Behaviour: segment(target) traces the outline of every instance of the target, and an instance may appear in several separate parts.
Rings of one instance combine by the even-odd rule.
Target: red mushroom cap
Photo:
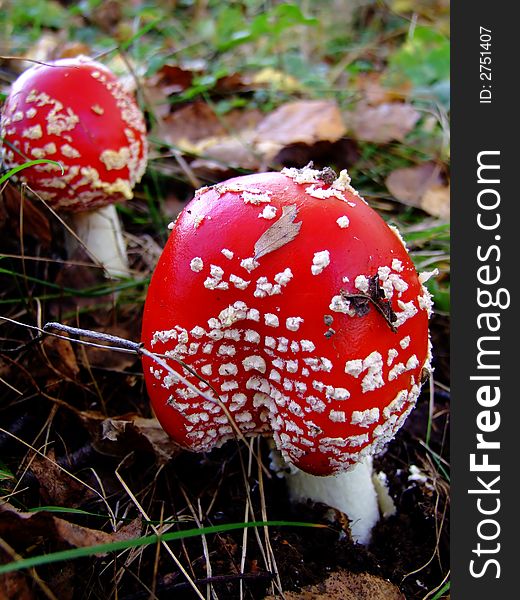
[[[420,390],[422,369],[429,367],[428,319],[432,301],[416,272],[398,232],[389,228],[352,188],[346,170],[335,181],[331,170],[319,171],[307,168],[244,176],[199,191],[178,218],[152,278],[145,307],[142,339],[147,349],[179,358],[205,380],[210,387],[183,369],[183,375],[211,397],[216,391],[243,434],[272,434],[285,459],[305,471],[321,476],[345,470],[364,456],[379,451],[395,433],[413,407]],[[219,404],[202,398],[145,356],[143,361],[146,383],[154,409],[165,430],[183,447],[197,451],[209,450],[234,436],[227,417]]]
[[[29,68],[14,82],[2,111],[1,128],[4,141],[2,151],[5,164],[9,169],[30,160],[46,158],[61,163],[65,171],[62,176],[60,168],[52,164],[42,164],[24,170],[20,178],[54,207],[73,211],[90,210],[113,202],[131,198],[134,185],[139,182],[146,168],[147,152],[146,128],[143,115],[134,100],[123,88],[114,75],[107,67],[86,57],[75,57]]]

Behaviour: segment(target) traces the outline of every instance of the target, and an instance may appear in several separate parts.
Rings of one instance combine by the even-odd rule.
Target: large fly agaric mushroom
[[[308,167],[239,177],[199,191],[177,220],[153,276],[145,305],[142,340],[146,348],[181,361],[201,378],[184,369],[184,375],[206,395],[205,399],[144,357],[145,380],[156,414],[165,429],[181,446],[193,451],[209,451],[235,436],[229,416],[244,435],[271,435],[285,462],[314,477],[300,478],[295,485],[297,497],[318,499],[312,486],[326,491],[322,501],[342,510],[343,482],[338,489],[338,476],[362,462],[364,473],[355,477],[371,492],[369,460],[393,437],[415,404],[430,357],[428,326],[431,298],[416,272],[398,231],[386,225],[351,186],[346,170],[338,178],[330,168],[320,171]],[[377,507],[374,493],[367,501],[358,487],[354,495],[369,507],[368,526],[361,524],[355,538],[366,543]],[[358,520],[354,507],[348,517]]]
[[[133,98],[125,91],[115,76],[107,67],[84,56],[32,66],[14,82],[2,111],[1,126],[3,141],[3,157],[6,167],[11,168],[35,159],[48,159],[61,163],[64,174],[56,164],[46,163],[24,169],[21,179],[53,208],[71,213],[74,228],[90,254],[101,263],[110,276],[126,275],[128,271],[127,257],[118,217],[113,203],[132,198],[134,185],[141,179],[146,167],[147,153],[146,129],[143,115]]]

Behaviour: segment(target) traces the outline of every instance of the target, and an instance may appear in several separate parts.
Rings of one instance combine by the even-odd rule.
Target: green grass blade
[[[41,507],[30,508],[25,512],[34,513],[42,512],[53,513],[70,514],[79,515],[104,519],[110,519],[109,515],[88,511],[81,509],[56,506],[39,506]],[[143,520],[147,524],[159,525],[168,524],[178,524],[180,520]],[[132,522],[134,519],[130,517],[119,517],[117,521],[126,522]],[[0,479],[2,471],[0,462]]]
[[[72,514],[105,518],[109,519],[109,516],[80,509],[57,506],[39,506],[41,507],[30,508],[26,511],[32,513],[44,512],[53,513],[59,513]],[[127,519],[130,521],[133,519]]]
[[[138,31],[127,40],[121,43],[121,49],[126,52],[134,42],[142,37],[147,33],[152,30],[164,20],[162,18],[158,18],[152,21],[151,21],[145,25]]]
[[[14,475],[4,462],[0,459],[0,481],[8,479],[15,480],[15,476]]]
[[[65,550],[23,559],[0,565],[0,575],[6,573],[67,560],[72,560],[97,554],[102,554],[155,544],[159,542],[164,542],[241,529],[254,527],[277,526],[323,528],[327,526],[312,523],[281,521],[259,521],[261,522],[237,523],[191,529],[158,535],[145,536],[133,539]]]
[[[104,296],[111,293],[133,288],[146,286],[149,282],[150,277],[146,277],[142,279],[136,279],[124,280],[120,283],[112,285],[110,284],[104,284],[82,289],[77,289],[64,286],[28,275],[0,267],[0,274],[8,275],[36,283],[51,289],[55,289],[60,291],[62,297],[68,294],[73,296],[86,297],[97,297]],[[0,260],[4,257],[0,254]]]
[[[21,165],[16,166],[11,169],[6,173],[0,177],[0,185],[6,181],[12,176],[18,172],[24,169],[40,164],[53,164],[61,168],[62,176],[64,173],[64,169],[62,164],[58,162],[52,160],[46,159],[37,159],[35,160],[29,161]]]

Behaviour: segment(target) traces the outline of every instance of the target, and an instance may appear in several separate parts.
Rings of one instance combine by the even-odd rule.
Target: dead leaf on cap
[[[364,104],[360,104],[356,110],[350,116],[348,120],[355,137],[360,140],[376,143],[386,143],[394,140],[399,141],[403,141],[405,137],[414,127],[420,117],[420,113],[410,104],[393,102],[393,103],[386,102],[375,107]]]
[[[297,205],[291,205],[282,207],[282,216],[261,235],[254,247],[254,256],[255,260],[282,247],[294,239],[298,234],[301,228],[302,221],[294,222],[298,212]]]
[[[404,204],[420,208],[432,215],[444,219],[449,219],[450,211],[450,186],[445,184],[440,166],[432,162],[428,162],[413,167],[398,169],[392,172],[387,178],[385,183],[392,196]]]
[[[335,101],[309,100],[292,102],[282,105],[264,118],[257,127],[255,139],[257,144],[271,143],[282,147],[293,143],[302,142],[308,144],[312,144],[319,141],[326,141],[335,142],[345,134],[346,128],[339,108]]]
[[[366,573],[352,573],[344,570],[340,570],[331,574],[325,581],[312,586],[306,586],[299,592],[284,592],[286,600],[406,600],[405,597],[395,585],[379,577]],[[268,596],[264,600],[275,600],[273,596]]]

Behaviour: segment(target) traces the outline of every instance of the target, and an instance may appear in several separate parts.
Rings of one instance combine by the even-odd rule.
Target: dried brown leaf
[[[379,577],[366,573],[352,573],[344,570],[340,570],[331,574],[325,581],[312,586],[306,586],[301,592],[285,592],[286,600],[405,600],[405,597],[395,585]],[[273,596],[268,596],[264,600],[274,600]]]
[[[160,455],[161,459],[157,458],[157,463],[167,462],[179,449],[164,432],[156,419],[142,419],[150,422],[148,430],[146,430],[146,423],[139,432],[134,425],[134,421],[142,418],[133,413],[107,418],[106,414],[92,410],[86,411],[78,411],[78,415],[89,434],[94,448],[98,453],[108,456],[126,456],[129,452],[142,451]],[[154,445],[146,438],[149,431],[149,438],[154,438]]]
[[[170,113],[172,108],[172,104],[169,98],[171,95],[180,93],[189,88],[192,84],[194,72],[183,68],[177,65],[165,64],[157,73],[146,79],[143,83],[144,90],[149,108],[156,117],[163,118],[167,117]]]
[[[298,234],[301,228],[302,222],[294,222],[298,212],[297,205],[291,205],[282,207],[282,214],[280,218],[263,233],[256,243],[254,249],[254,258],[257,259],[282,247],[294,239]]]
[[[49,221],[36,202],[25,196],[23,199],[23,230],[24,234],[29,235],[38,240],[46,247],[50,244],[52,237]],[[13,230],[11,235],[19,236],[20,228],[20,205],[22,197],[20,190],[8,183],[4,190],[0,196],[0,204],[3,204],[3,208],[0,212],[7,216],[7,223]],[[0,221],[2,220],[2,216],[0,216]]]
[[[168,96],[167,90],[164,87],[152,86],[148,80],[145,84],[145,91],[148,111],[155,117],[153,118],[162,120],[168,117],[171,111],[171,103]],[[160,130],[156,131],[156,133],[160,133]]]
[[[118,0],[105,0],[90,12],[89,17],[100,29],[107,33],[111,33],[119,22],[121,21],[123,14],[123,4]]]
[[[160,68],[148,81],[148,86],[161,87],[167,95],[181,92],[191,87],[195,73],[193,70],[187,69],[175,64],[169,64],[167,63]]]
[[[156,133],[161,139],[170,144],[182,147],[192,152],[196,144],[208,138],[222,136],[226,136],[226,130],[223,124],[210,106],[204,102],[194,102],[178,110],[164,119]]]
[[[387,178],[385,183],[389,191],[396,199],[405,204],[418,207],[426,190],[433,186],[441,185],[442,183],[440,167],[432,162],[427,162],[416,166],[394,170]]]
[[[130,261],[131,267],[141,273],[151,273],[155,268],[163,249],[161,245],[148,233],[131,234],[127,231],[126,235],[127,243],[127,250]],[[171,195],[165,199],[163,204],[164,214],[165,218],[174,221],[184,206],[181,202]]]
[[[53,571],[47,581],[50,588],[58,600],[73,600],[77,597],[76,592],[77,581],[76,577],[78,566],[75,561],[68,561],[70,562],[60,563],[59,570]]]
[[[227,94],[236,93],[245,89],[249,88],[249,82],[245,80],[241,73],[235,72],[236,73],[231,73],[220,78],[216,82],[214,89],[216,93],[223,94]]]
[[[346,128],[339,108],[335,101],[313,100],[307,100],[288,103],[281,106],[265,117],[257,127],[255,141],[259,144],[273,144],[280,147],[299,142],[310,144],[320,141],[326,141],[335,142],[345,134]]]
[[[441,167],[434,162],[427,162],[413,167],[398,169],[389,174],[385,182],[389,191],[396,199],[404,204],[420,208],[434,216],[448,220],[450,212],[450,187],[444,183]]]
[[[252,77],[250,83],[254,86],[265,86],[291,94],[303,92],[305,88],[300,81],[284,72],[271,67],[267,67],[255,73]]]
[[[42,348],[46,358],[50,362],[53,369],[59,373],[70,379],[75,379],[80,370],[77,363],[76,358],[71,342],[61,338],[46,336],[42,343]]]
[[[220,117],[224,125],[229,132],[234,133],[248,132],[256,128],[263,119],[265,115],[260,110],[254,108],[250,109],[234,109],[225,114]]]
[[[256,109],[234,110],[218,117],[209,106],[202,102],[195,102],[167,116],[157,134],[166,141],[180,147],[186,152],[199,155],[189,166],[198,174],[204,177],[225,173],[233,169],[265,170],[267,166],[279,153],[283,148],[293,144],[313,145],[339,142],[346,130],[339,108],[334,101],[302,101],[287,103],[266,116]]]
[[[40,484],[40,493],[43,499],[47,503],[62,506],[69,506],[75,507],[80,506],[90,499],[95,497],[95,493],[80,482],[69,475],[57,464],[53,450],[50,450],[46,458],[36,454],[30,462],[30,469]]]
[[[24,574],[20,572],[13,572],[0,575],[0,600],[35,600],[36,596],[34,592],[32,591]],[[10,557],[5,556],[6,560],[0,562],[9,562]],[[2,558],[1,553],[0,558]]]
[[[393,103],[386,102],[375,107],[364,104],[360,104],[356,110],[350,114],[349,123],[356,139],[376,143],[386,143],[394,140],[403,141],[405,137],[414,127],[420,117],[420,113],[410,104],[393,102]]]
[[[77,41],[70,41],[66,42],[62,45],[58,49],[56,53],[56,58],[71,58],[76,57],[82,55],[89,56],[92,52],[92,48],[85,43],[75,40]]]
[[[158,463],[163,464],[167,463],[173,456],[179,453],[180,448],[166,433],[156,418],[151,418],[135,417],[132,422],[132,426],[139,435],[144,438],[154,452]]]
[[[58,33],[49,31],[47,31],[39,36],[36,42],[27,49],[23,56],[28,61],[14,60],[12,62],[15,71],[21,72],[33,66],[35,61],[46,62],[54,59],[56,50],[60,43],[60,37]]]
[[[142,530],[142,523],[139,517],[119,528],[116,532],[106,532],[78,525],[44,511],[36,512],[21,512],[9,503],[0,504],[0,536],[4,537],[11,542],[26,543],[30,541],[34,542],[41,538],[67,544],[74,547],[81,547],[127,540],[138,537]]]
[[[15,543],[25,544],[35,538],[47,534],[52,538],[53,526],[51,522],[52,517],[49,513],[37,512],[21,512],[8,502],[2,502],[0,505],[0,537],[4,538],[11,546]]]
[[[85,527],[72,523],[60,518],[53,517],[54,525],[57,534],[59,538],[74,547],[84,547],[132,539],[139,536],[141,532],[141,523],[140,519],[136,519],[125,525],[115,532],[110,533]]]
[[[450,186],[435,186],[427,190],[421,200],[421,208],[425,211],[434,216],[448,221],[450,217]]]
[[[121,434],[125,431],[126,427],[131,421],[110,418],[103,421],[102,425],[102,429],[101,440],[107,440],[112,442],[116,442]]]
[[[335,142],[318,142],[312,145],[303,144],[303,143],[292,144],[283,148],[273,159],[273,163],[281,166],[302,168],[312,161],[317,169],[322,168],[334,164],[338,171],[352,167],[359,160],[360,154],[357,143],[353,139],[343,138]]]
[[[155,418],[145,418],[135,415],[125,415],[121,417],[105,419],[102,423],[101,443],[105,451],[112,452],[117,450],[121,453],[125,453],[130,449],[134,450],[139,447],[153,453],[158,464],[165,464],[179,452],[180,448],[167,434]]]
[[[196,146],[196,151],[202,156],[191,163],[191,167],[197,174],[209,172],[226,172],[231,169],[237,169],[260,170],[261,161],[251,142],[254,133],[251,130],[247,132],[242,131],[239,136],[234,137],[228,136],[209,139],[205,140]]]
[[[395,101],[401,101],[407,97],[411,89],[411,82],[405,81],[391,87],[381,84],[385,74],[374,72],[368,72],[366,73],[361,73],[357,76],[355,84],[357,89],[362,95],[367,103],[373,106]]]
[[[233,110],[226,114],[217,117],[209,107],[202,108],[203,103],[198,103],[199,107],[185,108],[179,113],[175,113],[166,120],[166,129],[162,128],[160,134],[164,136],[170,141],[174,140],[185,151],[199,156],[189,164],[194,172],[204,178],[209,178],[213,175],[219,177],[224,173],[234,169],[261,170],[261,160],[254,146],[254,129],[264,116],[258,109]],[[171,126],[175,126],[174,137],[169,135]],[[184,125],[178,127],[175,125],[181,117]]]

